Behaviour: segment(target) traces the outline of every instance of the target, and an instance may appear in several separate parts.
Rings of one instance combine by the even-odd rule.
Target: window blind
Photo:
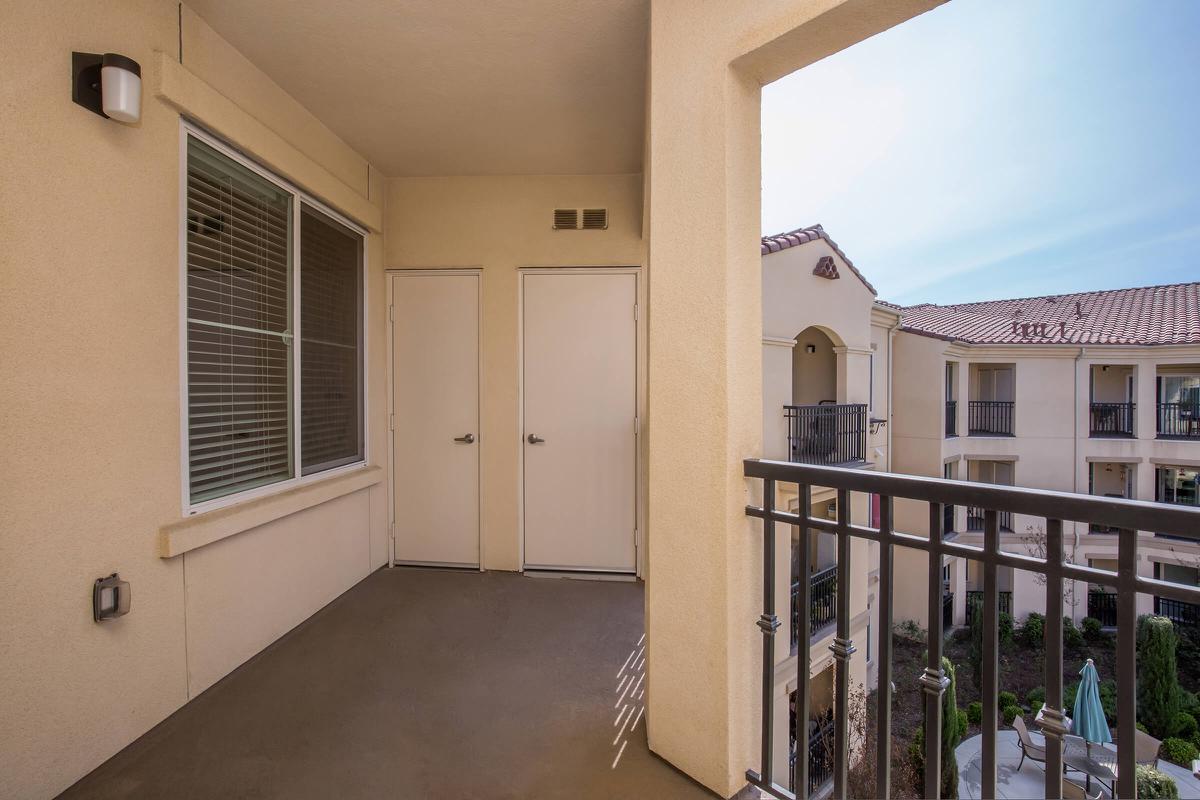
[[[300,226],[300,302],[301,444],[302,474],[308,474],[363,459],[363,448],[361,356],[362,236],[302,203]]]
[[[293,473],[292,441],[290,300],[292,195],[190,135],[187,146],[186,290],[188,475],[190,501],[196,503],[289,478]]]

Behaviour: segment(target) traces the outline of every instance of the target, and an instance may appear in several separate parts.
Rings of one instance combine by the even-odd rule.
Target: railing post
[[[1046,612],[1044,632],[1045,656],[1045,683],[1046,695],[1042,726],[1045,735],[1046,753],[1045,776],[1045,795],[1048,800],[1059,800],[1062,796],[1062,737],[1070,732],[1065,723],[1063,705],[1063,619],[1062,608],[1063,586],[1063,551],[1062,520],[1046,519]]]
[[[809,777],[809,732],[808,721],[810,714],[809,682],[811,655],[811,600],[809,534],[807,522],[811,515],[811,487],[807,485],[798,485],[798,510],[801,523],[799,527],[798,560],[801,612],[798,616],[797,678],[795,718],[796,729],[792,734],[796,742],[797,756],[793,790],[798,797],[807,796]]]
[[[932,800],[940,798],[941,749],[941,730],[944,722],[941,718],[941,697],[950,682],[941,665],[943,646],[941,608],[942,565],[941,504],[930,502],[929,510],[928,584],[929,588],[928,613],[927,666],[919,681],[925,694],[925,713],[924,796]]]
[[[1117,644],[1117,747],[1118,773],[1116,795],[1121,798],[1136,798],[1136,790],[1134,741],[1136,737],[1136,677],[1137,576],[1136,572],[1137,550],[1137,530],[1118,529],[1118,560],[1117,581],[1118,585]]]
[[[891,774],[891,744],[890,740],[892,685],[893,571],[894,566],[892,537],[893,521],[892,497],[880,496],[880,529],[881,536],[879,558],[879,617],[877,631],[878,636],[876,766],[876,796],[886,799],[890,798]]]
[[[764,540],[763,561],[763,612],[758,623],[763,635],[761,739],[761,767],[764,780],[773,781],[773,703],[775,648],[775,634],[780,624],[775,613],[775,523],[771,516],[774,511],[775,481],[768,478],[763,481]]]
[[[838,530],[837,553],[838,563],[837,586],[837,608],[836,635],[830,648],[835,660],[835,749],[834,796],[843,800],[848,797],[849,737],[849,694],[850,658],[856,650],[850,638],[851,610],[850,583],[851,573],[850,490],[839,489],[837,493],[838,511]]]
[[[981,774],[981,797],[996,798],[997,770],[996,744],[998,725],[998,606],[997,565],[994,559],[999,550],[999,513],[993,509],[986,509],[984,513],[984,550],[983,575],[984,579],[982,688],[981,697],[983,708],[983,736]]]

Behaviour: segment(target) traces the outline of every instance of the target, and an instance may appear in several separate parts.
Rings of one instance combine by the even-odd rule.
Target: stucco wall
[[[0,438],[6,445],[0,469],[0,574],[8,600],[3,631],[4,670],[0,670],[0,797],[33,798],[56,794],[363,576],[385,557],[385,508],[373,486],[175,558],[159,558],[159,529],[181,518],[179,339],[179,111],[154,97],[161,51],[178,62],[180,7],[161,0],[100,4],[59,1],[6,6],[0,33],[0,62],[8,76],[0,94],[0,337],[5,377],[0,384]],[[306,188],[321,197],[355,197],[369,209],[370,171],[363,160],[183,8],[183,45],[185,74],[219,89],[210,127],[271,133],[240,144],[269,165],[311,163],[306,174],[326,176]],[[141,62],[144,80],[142,122],[128,127],[89,113],[70,100],[71,50],[121,52]],[[115,571],[132,584],[132,612],[125,618],[100,626],[90,619],[91,581]],[[369,238],[368,300],[372,342],[378,339],[381,247],[375,234]],[[379,454],[380,350],[370,344],[371,453]]]
[[[386,243],[384,261],[387,269],[458,267],[482,267],[482,342],[483,382],[481,386],[482,537],[485,568],[508,570],[520,569],[519,488],[522,452],[519,397],[519,268],[530,267],[639,266],[643,264],[641,175],[555,176],[400,178],[387,181]],[[551,226],[553,208],[607,207],[610,227],[603,231],[554,231]]]

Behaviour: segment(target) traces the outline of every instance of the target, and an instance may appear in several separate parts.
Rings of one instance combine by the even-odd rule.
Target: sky
[[[771,234],[819,223],[878,290],[880,298],[904,304],[962,302],[1200,280],[1200,0],[955,0],[764,88],[762,233]]]

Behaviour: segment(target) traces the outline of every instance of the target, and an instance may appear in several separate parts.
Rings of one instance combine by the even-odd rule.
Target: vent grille
[[[578,209],[555,209],[553,216],[553,227],[556,230],[569,229],[577,229],[578,225]]]
[[[604,230],[608,228],[607,215],[607,209],[584,209],[582,212],[582,228],[590,230]]]

